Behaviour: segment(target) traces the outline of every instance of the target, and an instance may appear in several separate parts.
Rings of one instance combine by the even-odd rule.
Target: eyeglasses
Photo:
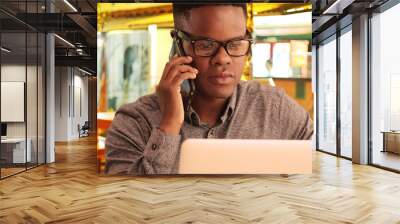
[[[171,35],[190,42],[192,46],[195,56],[207,57],[211,57],[216,55],[222,45],[229,56],[236,57],[240,57],[248,54],[253,40],[249,38],[237,38],[224,42],[219,41],[211,39],[212,38],[197,37],[186,32],[179,30],[172,30]],[[246,36],[249,36],[249,33],[247,31]]]

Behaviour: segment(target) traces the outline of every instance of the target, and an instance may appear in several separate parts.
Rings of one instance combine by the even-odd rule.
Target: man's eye
[[[212,49],[214,46],[213,42],[209,41],[199,41],[197,44],[198,49],[204,49],[204,50],[208,49]]]
[[[243,45],[242,41],[233,41],[229,43],[228,46],[230,48],[238,48],[242,46]]]

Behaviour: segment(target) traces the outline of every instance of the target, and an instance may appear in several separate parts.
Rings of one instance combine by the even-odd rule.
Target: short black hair
[[[246,20],[247,18],[247,4],[245,3],[173,3],[173,12],[174,24],[176,28],[182,28],[182,24],[180,19],[184,18],[185,19],[189,19],[190,17],[190,10],[197,8],[208,6],[223,6],[227,5],[230,6],[241,7],[243,11]]]

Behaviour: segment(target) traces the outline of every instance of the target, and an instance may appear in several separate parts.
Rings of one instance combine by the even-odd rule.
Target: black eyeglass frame
[[[253,43],[253,39],[251,38],[243,38],[241,37],[232,39],[224,42],[205,37],[201,37],[190,34],[184,31],[177,29],[173,29],[175,30],[171,30],[171,37],[179,39],[181,41],[179,41],[182,47],[182,50],[185,51],[182,45],[182,40],[185,40],[190,42],[195,56],[204,57],[214,57],[217,53],[222,45],[228,55],[232,57],[240,57],[245,56],[250,54],[251,56],[251,47]],[[196,54],[195,45],[196,41],[200,41],[198,40],[206,40],[215,42],[219,44],[219,47],[210,55],[209,56],[199,55]],[[228,44],[233,41],[237,41],[240,40],[240,41],[244,40],[249,42],[249,46],[246,52],[242,55],[231,55],[228,50],[227,47]],[[246,30],[246,35],[244,36],[251,36],[250,32]],[[186,52],[184,52],[185,54],[186,56]]]

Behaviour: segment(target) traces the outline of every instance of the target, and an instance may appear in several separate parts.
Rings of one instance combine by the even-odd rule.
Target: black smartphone
[[[187,79],[189,80],[184,80],[181,85],[181,92],[186,95],[190,96],[194,94],[195,88],[195,81],[191,79]],[[177,39],[178,38],[173,37],[173,42],[169,57],[170,59],[176,54],[179,56],[186,56],[183,50],[181,45]],[[190,65],[190,66],[194,67],[192,62]]]

